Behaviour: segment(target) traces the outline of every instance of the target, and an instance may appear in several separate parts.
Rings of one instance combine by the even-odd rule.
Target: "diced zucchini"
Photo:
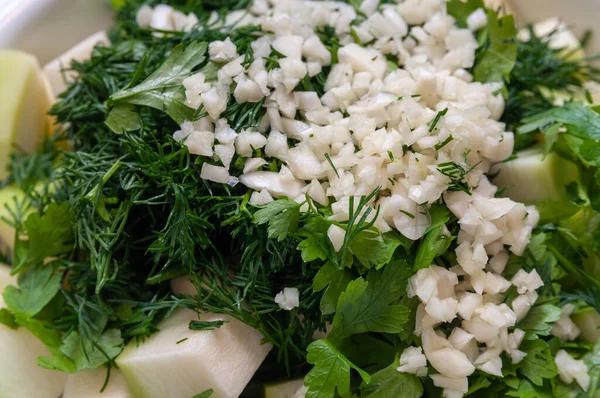
[[[591,310],[575,313],[570,317],[580,329],[582,338],[587,342],[591,344],[595,344],[600,338],[600,315],[596,310],[590,309]]]
[[[195,312],[185,309],[177,309],[173,315],[158,325],[160,331],[138,345],[137,341],[131,341],[116,360],[116,362],[136,397],[145,398],[189,398],[206,390],[214,389],[214,398],[226,398],[239,396],[272,347],[270,344],[260,344],[263,337],[258,331],[243,323],[226,315],[209,313],[198,316]],[[194,321],[228,321],[218,329],[195,331],[189,329],[189,322]]]
[[[68,376],[64,373],[50,370],[37,366],[37,356],[51,356],[44,345],[26,329],[20,328],[15,330],[0,324],[0,398],[57,398],[63,391]],[[0,293],[4,291],[5,286],[16,283],[15,277],[10,276],[10,267],[0,264]],[[0,299],[0,308],[5,306]]]
[[[265,398],[300,398],[304,397],[304,389],[303,379],[297,379],[279,383],[265,385]]]
[[[8,176],[7,168],[9,161],[9,156],[16,146],[27,152],[31,152],[36,149],[41,140],[49,131],[50,123],[47,113],[51,105],[51,100],[45,80],[35,57],[22,52],[10,50],[0,50],[0,180],[4,180]]]
[[[0,189],[0,249],[7,249],[12,250],[14,245],[15,231],[13,227],[2,219],[12,220],[12,216],[9,209],[13,209],[14,211],[17,202],[21,203],[24,197],[24,193],[20,189],[13,185]],[[2,288],[1,284],[0,288]]]
[[[550,153],[544,156],[542,148],[534,148],[516,153],[516,158],[499,164],[493,168],[492,173],[497,173],[492,182],[499,187],[508,187],[502,194],[516,201],[531,204],[543,201],[552,201],[566,199],[567,195],[566,185],[579,180],[579,173],[576,165],[572,162],[561,157],[554,153]]]
[[[172,292],[176,295],[185,295],[196,296],[197,292],[195,285],[191,282],[187,276],[183,276],[181,277],[175,278],[170,281],[170,287]]]
[[[74,77],[73,72],[64,73],[63,69],[69,68],[73,60],[79,61],[83,61],[90,58],[94,47],[98,44],[108,45],[109,41],[105,31],[99,31],[82,41],[66,52],[48,63],[44,66],[43,70],[48,80],[52,93],[56,96],[65,91],[67,87],[65,80],[72,81]]]
[[[89,370],[69,375],[62,398],[134,398],[134,397],[120,371],[113,368],[110,371],[110,375],[109,382],[106,387],[102,390],[106,379],[107,371],[104,367],[93,370]]]

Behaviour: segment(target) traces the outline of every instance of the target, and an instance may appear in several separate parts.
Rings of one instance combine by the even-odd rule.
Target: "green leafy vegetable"
[[[15,330],[18,329],[19,325],[16,321],[14,314],[13,314],[8,310],[6,308],[2,308],[1,310],[0,308],[0,324],[1,324]]]
[[[409,310],[404,306],[396,304],[405,293],[408,278],[411,274],[410,267],[406,262],[401,261],[386,266],[380,271],[370,271],[366,280],[359,278],[349,283],[344,292],[340,295],[333,323],[333,327],[327,338],[333,342],[338,342],[353,334],[369,332],[398,333],[403,330],[403,325],[408,319]]]
[[[193,397],[191,398],[209,398],[213,395],[214,391],[213,389],[209,389],[201,393],[196,395]]]
[[[326,288],[320,302],[320,310],[325,315],[329,315],[335,312],[339,297],[353,279],[353,275],[351,271],[345,268],[339,270],[334,263],[328,262],[318,271],[313,282],[313,287],[315,292],[319,292]]]
[[[363,381],[370,382],[371,378],[368,374],[353,364],[330,343],[326,340],[317,340],[309,345],[308,350],[307,361],[314,365],[313,369],[308,373],[305,379],[305,385],[309,387],[306,398],[327,398],[335,396],[336,393],[343,396],[349,393],[350,389],[350,370],[353,369],[358,372]]]
[[[204,62],[208,45],[204,42],[195,42],[185,46],[180,44],[174,48],[158,69],[150,75],[142,82],[136,86],[119,91],[110,96],[110,103],[115,105],[126,104],[148,106],[165,112],[180,125],[187,120],[193,120],[194,111],[185,104],[185,96],[182,84],[183,80],[191,75],[193,69]],[[114,109],[109,116],[108,125],[114,133],[119,133],[132,130],[139,123],[137,115],[128,108],[122,106]]]
[[[89,339],[82,339],[79,333],[73,332],[65,338],[60,348],[61,352],[68,357],[72,359],[77,372],[87,369],[95,369],[112,360],[123,350],[123,339],[118,329],[111,329],[106,331],[97,339],[93,342]]]
[[[43,215],[36,213],[29,215],[24,223],[24,230],[27,234],[27,240],[18,239],[15,245],[15,256],[12,273],[15,274],[35,264],[40,263],[47,258],[59,255],[65,253],[73,248],[73,234],[68,204],[64,203],[60,204],[53,203],[48,206]]]
[[[400,246],[407,246],[407,239],[395,232],[391,232],[383,234],[373,228],[359,233],[349,242],[349,248],[359,262],[368,269],[374,267],[378,269],[390,262],[396,250]]]
[[[523,124],[519,129],[519,133],[527,133],[539,130],[545,130],[550,126],[557,124],[565,126],[571,134],[584,139],[600,140],[600,116],[594,111],[579,102],[570,102],[561,107],[557,107],[524,119]]]
[[[390,366],[372,375],[369,387],[373,386],[375,388],[370,388],[361,396],[373,398],[394,398],[398,397],[415,398],[420,398],[423,394],[423,387],[419,378],[414,375],[405,373],[397,372],[397,363],[392,363]]]
[[[587,397],[597,397],[598,393],[600,390],[600,341],[597,341],[590,352],[583,357],[584,361],[588,369],[588,373],[590,377],[590,387],[587,393]]]
[[[558,375],[558,371],[549,347],[547,343],[540,339],[535,340],[526,340],[521,344],[520,349],[527,354],[523,360],[518,364],[518,371],[529,379],[534,384],[538,386],[543,386],[543,379],[550,379]]]
[[[19,287],[11,286],[7,286],[4,291],[3,296],[5,302],[13,312],[28,317],[32,317],[38,314],[52,299],[58,292],[61,286],[62,277],[62,273],[57,271],[53,266],[50,265],[26,271],[19,276]]]
[[[298,225],[300,204],[292,200],[280,199],[269,203],[265,208],[261,209],[254,214],[254,222],[259,225],[268,223],[268,227],[269,237],[281,241],[296,230]]]
[[[217,329],[224,325],[227,321],[220,320],[218,321],[191,321],[189,325],[189,329],[192,330],[198,331],[203,330],[212,330]]]
[[[478,56],[479,58],[474,68],[474,76],[475,80],[483,82],[503,82],[510,80],[510,74],[515,64],[517,57],[517,52],[516,29],[514,20],[511,15],[506,15],[501,17],[494,11],[486,10],[488,25],[487,24],[489,44]]]
[[[140,119],[133,105],[128,104],[116,105],[109,115],[105,122],[109,129],[115,133],[120,134],[127,131],[132,131],[139,130],[141,127]]]
[[[554,398],[554,396],[551,389],[536,385],[532,383],[526,379],[521,379],[517,380],[518,388],[507,392],[506,393],[507,396],[510,396],[522,398]]]
[[[540,305],[537,305],[532,308],[524,319],[517,324],[517,327],[523,330],[532,332],[538,335],[546,336],[550,334],[552,323],[558,321],[562,312],[560,308],[551,304],[544,304]]]
[[[485,6],[483,0],[471,0],[467,1],[457,0],[451,0],[447,2],[447,10],[448,14],[455,18],[458,25],[463,28],[467,28],[467,18],[475,11],[480,8],[485,9]]]

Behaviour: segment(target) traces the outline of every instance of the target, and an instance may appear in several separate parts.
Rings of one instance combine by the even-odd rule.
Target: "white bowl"
[[[24,50],[37,55],[42,65],[59,55],[75,44],[97,31],[108,28],[111,24],[113,16],[109,0],[0,0],[0,48],[14,48]],[[588,29],[595,29],[600,36],[600,28],[596,28],[597,18],[600,14],[600,0],[505,0],[521,22],[530,22],[539,21],[552,16],[558,16],[570,26],[579,37]],[[588,48],[588,54],[600,54],[600,39],[593,36]],[[491,3],[500,4],[503,0],[485,0]]]
[[[42,65],[59,55],[90,35],[100,30],[109,28],[112,23],[114,14],[110,5],[110,0],[0,0],[0,48],[13,48],[23,50],[36,55]]]
[[[37,55],[42,65],[59,55],[80,41],[99,30],[108,28],[112,22],[113,14],[109,0],[0,0],[0,48],[14,48],[26,51]],[[570,26],[579,37],[588,29],[595,29],[600,36],[600,29],[596,28],[598,15],[600,15],[600,0],[485,0],[491,3],[507,3],[521,22],[539,21],[557,15]],[[600,39],[593,36],[588,48],[588,54],[600,54]]]

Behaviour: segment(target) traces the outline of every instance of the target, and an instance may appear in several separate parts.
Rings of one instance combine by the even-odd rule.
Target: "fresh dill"
[[[478,164],[474,165],[467,169],[455,162],[444,162],[438,164],[437,169],[439,172],[449,178],[451,182],[450,183],[448,190],[453,191],[461,191],[471,195],[469,188],[465,180],[466,175],[472,171]]]
[[[332,169],[333,169],[337,177],[337,178],[341,178],[340,177],[339,173],[332,160],[329,154],[325,153],[325,155],[324,155],[326,159],[330,165]]]
[[[529,32],[527,40],[518,40],[516,64],[510,74],[507,97],[505,104],[505,111],[502,118],[510,130],[514,130],[523,118],[553,108],[556,95],[571,96],[581,91],[585,81],[598,81],[600,77],[600,70],[588,59],[574,57],[571,50],[551,48],[549,37],[542,38],[535,36],[532,25],[524,27]],[[517,135],[517,149],[523,148],[533,144],[531,135]],[[554,31],[550,36],[558,34]]]
[[[415,215],[413,215],[413,214],[409,212],[404,210],[400,210],[400,212],[412,219],[415,219]]]
[[[452,141],[455,138],[451,135],[449,135],[445,140],[435,145],[435,150],[438,151]]]
[[[429,132],[431,133],[434,131],[442,116],[445,116],[448,111],[448,108],[446,108],[441,111],[438,112],[432,121],[429,126]]]

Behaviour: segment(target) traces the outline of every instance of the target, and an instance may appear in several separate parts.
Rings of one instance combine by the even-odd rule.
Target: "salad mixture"
[[[594,106],[600,73],[583,51],[589,35],[579,40],[556,18],[531,26],[519,26],[504,7],[487,8],[482,0],[322,1],[286,0],[113,0],[117,24],[109,31],[96,34],[40,71],[32,57],[7,50],[0,56],[0,130],[0,194],[3,246],[1,287],[7,286],[0,301],[0,397],[9,397],[299,397],[600,397],[600,108]],[[45,100],[48,87],[56,97]]]

